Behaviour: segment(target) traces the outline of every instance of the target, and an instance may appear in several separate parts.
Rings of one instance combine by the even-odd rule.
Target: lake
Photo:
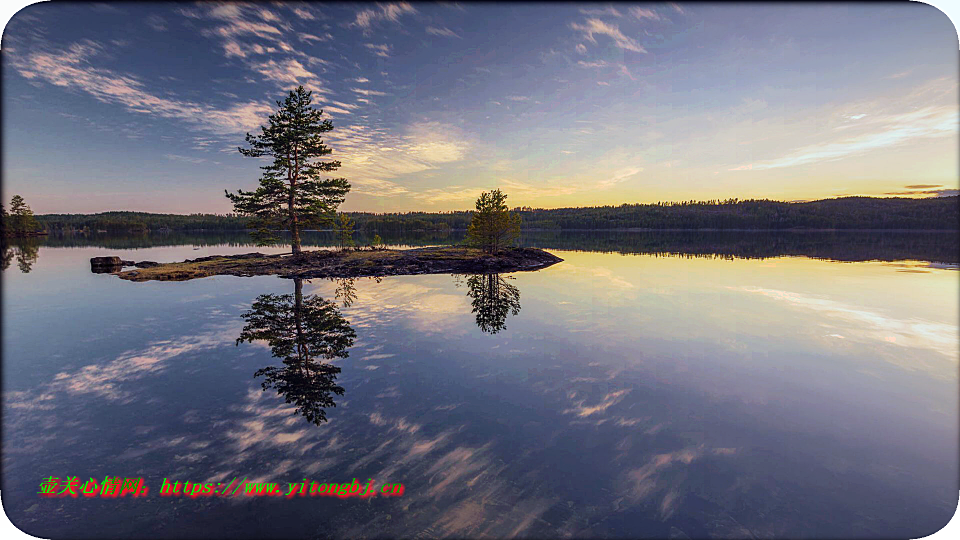
[[[53,237],[7,249],[3,276],[3,507],[12,521],[24,531],[43,538],[120,537],[671,537],[922,537],[950,521],[958,500],[958,240],[954,233],[544,232],[526,233],[521,243],[545,248],[565,261],[539,271],[481,276],[421,275],[347,281],[219,276],[184,282],[131,282],[90,271],[90,257],[112,255],[131,260],[174,261],[214,254],[285,251],[280,247],[255,248],[243,233]],[[403,484],[401,497],[160,497],[163,481],[229,483],[238,478],[287,485],[294,482]],[[146,497],[41,497],[40,483],[50,477],[102,481],[103,477],[144,478]],[[417,246],[457,242],[462,236],[436,233],[384,239],[393,245]],[[318,362],[297,361],[303,332]],[[305,244],[331,245],[328,234],[308,233]]]

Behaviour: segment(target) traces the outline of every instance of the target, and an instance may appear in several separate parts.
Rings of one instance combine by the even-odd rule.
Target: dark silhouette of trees
[[[335,304],[316,295],[303,296],[302,279],[296,278],[294,295],[261,294],[242,317],[246,322],[236,343],[264,340],[269,344],[273,356],[282,359],[282,367],[268,366],[255,372],[254,377],[263,377],[262,387],[263,391],[272,388],[309,421],[318,425],[326,421],[325,407],[335,407],[333,395],[343,395],[344,389],[336,383],[336,376],[341,372],[341,368],[323,361],[347,357],[356,335],[349,323],[340,313]]]
[[[505,322],[508,315],[517,315],[520,310],[520,293],[517,287],[506,282],[506,279],[514,279],[508,276],[504,278],[499,273],[468,275],[465,281],[467,286],[467,296],[471,298],[472,311],[475,315],[477,325],[483,332],[495,334],[506,328]],[[457,282],[459,287],[459,276]]]
[[[322,157],[328,155],[333,151],[323,143],[322,135],[334,129],[330,120],[321,120],[322,112],[311,107],[311,93],[300,86],[291,92],[283,102],[276,102],[280,109],[268,118],[269,125],[261,127],[261,134],[255,136],[248,133],[245,139],[251,148],[238,148],[242,154],[249,157],[272,156],[274,162],[264,167],[259,189],[250,193],[238,190],[236,194],[226,193],[238,214],[252,217],[251,226],[257,229],[252,234],[258,242],[267,243],[277,240],[274,230],[287,228],[291,234],[290,246],[294,255],[301,253],[300,231],[324,223],[331,223],[337,208],[351,187],[345,178],[321,179],[322,174],[340,168],[340,161],[318,161]]]
[[[31,209],[20,195],[15,195],[11,198],[9,213],[0,203],[0,228],[3,236],[18,237],[28,236],[37,232],[40,228]]]
[[[519,215],[509,212],[506,205],[507,196],[498,189],[488,192],[483,192],[476,202],[476,211],[473,215],[467,233],[469,242],[489,253],[497,254],[501,248],[512,245],[519,237],[521,219]]]
[[[789,229],[886,230],[957,230],[960,222],[960,203],[956,196],[925,199],[852,197],[808,202],[788,202],[765,200],[746,200],[640,204],[626,204],[614,206],[548,209],[517,208],[512,211],[521,216],[523,230],[596,230],[633,228],[659,230],[674,229],[705,230],[785,230]],[[196,214],[186,215],[133,212],[106,212],[97,214],[49,214],[36,216],[37,222],[47,231],[83,231],[176,230],[244,231],[253,226],[251,217],[234,214]],[[468,229],[474,211],[446,212],[369,213],[355,212],[344,213],[356,224],[356,232],[370,236],[378,233],[385,238],[426,232],[437,235],[451,231]],[[335,228],[333,223],[324,223],[321,228]]]

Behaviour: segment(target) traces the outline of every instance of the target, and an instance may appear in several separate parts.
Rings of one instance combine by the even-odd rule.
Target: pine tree
[[[16,236],[23,236],[37,231],[38,226],[31,209],[20,195],[15,195],[11,198],[9,214],[4,215],[4,221],[9,223],[4,225],[4,233]]]
[[[272,156],[274,162],[264,167],[259,189],[250,193],[238,190],[236,194],[226,193],[238,214],[253,217],[252,224],[257,230],[252,234],[260,245],[278,240],[274,231],[286,228],[291,232],[291,248],[294,255],[301,254],[300,231],[308,227],[315,227],[333,220],[338,207],[351,187],[345,178],[321,179],[322,173],[334,171],[340,167],[340,161],[322,161],[318,159],[333,152],[322,141],[323,134],[334,129],[331,120],[321,120],[322,112],[311,107],[311,93],[301,86],[289,93],[285,100],[277,103],[279,110],[268,118],[269,125],[261,127],[261,133],[255,136],[248,133],[246,137],[249,148],[238,148],[242,155],[250,157]]]
[[[518,214],[509,213],[505,201],[507,196],[498,189],[488,192],[483,192],[476,202],[476,209],[468,229],[468,239],[471,243],[489,253],[497,254],[502,247],[510,246],[519,238],[521,218]]]

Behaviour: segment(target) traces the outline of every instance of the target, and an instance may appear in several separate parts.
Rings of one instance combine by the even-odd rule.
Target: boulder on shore
[[[91,268],[94,273],[106,273],[120,271],[123,265],[123,261],[118,257],[115,256],[111,257],[95,257],[91,258]]]

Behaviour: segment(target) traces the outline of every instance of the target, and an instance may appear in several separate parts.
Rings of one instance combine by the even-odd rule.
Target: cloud
[[[145,23],[151,28],[156,31],[162,32],[167,30],[167,21],[162,17],[158,15],[150,15],[144,19]]]
[[[956,189],[914,189],[912,190],[889,192],[885,193],[885,195],[899,196],[914,196],[937,197],[942,197],[957,196],[960,190]],[[908,189],[911,186],[907,186]]]
[[[294,7],[293,11],[296,16],[304,20],[315,20],[316,16],[310,11],[306,8]]]
[[[207,161],[206,159],[188,156],[185,156],[173,154],[164,154],[164,158],[173,161],[179,161],[198,164],[199,163],[203,163]]]
[[[578,53],[582,54],[586,54],[587,50],[586,46],[581,43],[580,43],[576,45],[575,49]]]
[[[394,182],[384,180],[368,178],[359,178],[351,180],[351,191],[357,193],[373,196],[382,197],[399,195],[410,192],[406,188]]]
[[[952,136],[958,131],[958,114],[954,105],[943,107],[927,107],[914,111],[875,119],[871,127],[872,131],[849,137],[841,140],[807,146],[780,158],[754,164],[754,170],[760,170],[796,166],[825,161],[832,161],[866,153],[875,150],[892,147],[925,138]]]
[[[661,20],[661,16],[659,14],[652,10],[639,7],[630,8],[629,13],[634,17],[639,20],[645,19],[657,20]]]
[[[412,5],[406,2],[398,2],[400,3],[383,4],[377,3],[375,8],[371,9],[365,9],[357,12],[355,20],[349,25],[359,27],[367,33],[376,22],[385,20],[392,22],[398,22],[400,15],[416,13],[417,11]]]
[[[365,96],[384,96],[389,94],[385,92],[374,90],[359,88],[351,88],[351,91]]]
[[[892,74],[886,77],[883,78],[887,79],[899,79],[907,76],[911,74],[912,73],[912,69]]]
[[[56,86],[81,91],[104,103],[121,105],[129,111],[164,118],[178,119],[208,131],[224,134],[237,134],[249,131],[258,126],[264,117],[273,112],[267,104],[253,101],[236,103],[226,108],[217,108],[206,104],[156,95],[150,92],[147,85],[137,77],[107,69],[94,67],[90,61],[105,48],[101,44],[89,40],[75,43],[64,50],[34,50],[22,56],[16,55],[11,58],[9,65],[27,79],[45,81]]]
[[[621,17],[622,15],[618,10],[611,6],[609,6],[602,8],[582,8],[578,11],[582,14],[597,16],[606,16]]]
[[[596,189],[606,189],[616,185],[643,171],[643,168],[629,167],[617,171],[613,176],[606,180],[602,180],[596,184]]]
[[[521,102],[524,101],[529,101],[531,97],[525,96],[516,95],[512,95],[505,98],[509,100]]]
[[[365,83],[370,82],[370,80],[364,77],[359,77],[357,78],[349,79],[350,82]]]
[[[942,187],[942,184],[935,185],[927,184],[916,184],[914,185],[910,185],[904,186],[905,188],[910,189],[926,189],[933,188]]]
[[[326,33],[321,36],[317,36],[312,34],[301,32],[297,34],[298,38],[302,41],[310,42],[311,41],[324,42],[332,40],[333,38],[332,34]]]
[[[251,69],[262,75],[268,80],[277,82],[284,87],[302,85],[308,89],[321,93],[327,92],[322,86],[318,76],[309,70],[296,59],[287,59],[282,61],[271,60],[264,62],[250,64]]]
[[[387,181],[393,178],[438,168],[444,164],[460,161],[466,156],[471,146],[459,128],[437,122],[423,122],[410,125],[399,134],[397,130],[387,130],[359,125],[339,127],[328,135],[329,144],[342,164],[341,173],[351,181],[364,186],[363,193],[382,196],[408,193],[405,187]]]
[[[448,28],[444,27],[439,27],[428,26],[426,29],[426,33],[441,36],[461,38],[458,34]]]
[[[387,44],[373,44],[367,43],[363,45],[372,50],[377,56],[384,57],[390,57],[391,45]]]
[[[606,61],[602,60],[592,62],[582,61],[578,61],[577,64],[582,67],[589,68],[600,68],[605,67],[609,65]]]
[[[430,203],[440,203],[466,201],[477,199],[484,189],[480,188],[460,188],[456,189],[452,188],[434,188],[415,193],[412,196]]]
[[[607,23],[599,19],[591,18],[586,21],[586,24],[571,23],[570,27],[575,30],[580,31],[585,39],[592,43],[596,44],[595,35],[605,35],[612,39],[617,47],[626,50],[642,53],[646,53],[646,50],[633,39],[626,36],[619,30],[618,26]]]

